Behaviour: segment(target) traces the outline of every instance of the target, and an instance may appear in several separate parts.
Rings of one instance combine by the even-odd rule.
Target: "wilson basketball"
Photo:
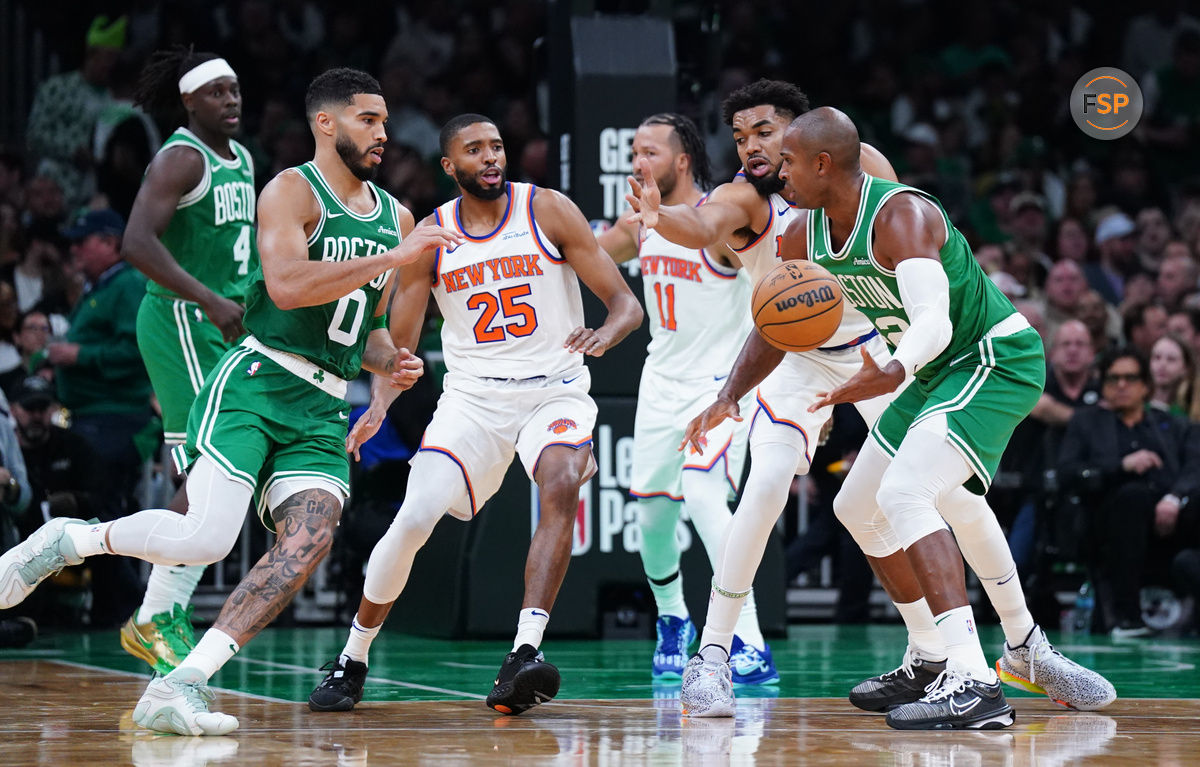
[[[832,336],[841,322],[844,307],[842,292],[836,278],[824,268],[808,260],[790,260],[777,265],[758,282],[752,296],[752,312],[754,321],[762,337],[778,349],[791,352],[807,351],[820,347]]]

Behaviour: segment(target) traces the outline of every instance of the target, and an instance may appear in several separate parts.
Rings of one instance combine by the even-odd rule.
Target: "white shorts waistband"
[[[1028,321],[1020,312],[1015,312],[993,326],[982,336],[981,340],[986,340],[1013,335],[1018,332],[1031,327]]]

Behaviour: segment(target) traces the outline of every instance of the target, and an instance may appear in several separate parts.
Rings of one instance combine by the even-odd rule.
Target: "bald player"
[[[888,713],[887,724],[898,729],[998,728],[1010,726],[1014,717],[980,645],[966,592],[960,552],[972,563],[1001,614],[1014,611],[1019,587],[1006,591],[996,587],[1019,582],[1007,547],[995,541],[998,524],[983,499],[1014,426],[1036,405],[1044,385],[1045,361],[1039,336],[979,268],[966,242],[934,198],[914,188],[874,178],[862,172],[857,128],[842,112],[823,107],[796,119],[785,134],[780,175],[797,204],[813,210],[802,223],[790,228],[781,247],[787,257],[806,257],[829,269],[840,280],[846,302],[867,316],[884,337],[893,358],[882,366],[864,354],[860,371],[813,402],[811,410],[898,393],[873,428],[834,505],[840,518],[877,504],[879,510],[868,523],[850,527],[863,550],[875,560],[891,560],[883,569],[903,576],[906,561],[912,577],[892,580],[889,591],[901,599],[925,595],[947,653],[946,665],[919,700],[900,705]],[[1010,634],[997,668],[1006,681],[1044,691],[1060,685],[1080,708],[1100,708],[1116,697],[1109,682],[1056,653],[1038,626],[1014,645]],[[747,351],[744,370],[774,355]]]

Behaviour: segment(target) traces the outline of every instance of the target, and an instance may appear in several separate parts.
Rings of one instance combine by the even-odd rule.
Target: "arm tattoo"
[[[283,502],[274,512],[278,535],[273,546],[242,579],[224,605],[214,625],[242,645],[273,621],[291,601],[329,551],[341,510],[341,503],[327,491],[311,489],[296,493]]]

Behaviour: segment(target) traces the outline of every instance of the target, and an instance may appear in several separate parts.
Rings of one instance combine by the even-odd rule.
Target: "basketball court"
[[[679,716],[677,683],[653,684],[649,672],[650,640],[591,641],[548,639],[542,647],[564,676],[558,699],[518,717],[499,716],[482,703],[508,644],[504,641],[447,641],[386,633],[373,646],[366,698],[353,713],[315,715],[303,702],[324,674],[316,670],[342,648],[342,628],[269,628],[214,677],[215,709],[238,716],[241,726],[231,737],[193,738],[152,734],[136,727],[129,716],[148,679],[145,667],[119,649],[115,631],[65,634],[40,639],[23,650],[0,652],[0,678],[8,694],[0,729],[0,763],[15,765],[119,765],[188,767],[207,765],[528,764],[532,765],[811,764],[917,767],[924,765],[1186,765],[1200,761],[1200,640],[1158,639],[1118,642],[1100,637],[1068,637],[1059,645],[1069,656],[1105,674],[1116,686],[1120,699],[1101,713],[1070,712],[1041,697],[1006,688],[1018,716],[1013,728],[988,732],[897,732],[886,727],[882,716],[859,711],[845,702],[845,692],[862,677],[894,667],[905,639],[902,626],[798,626],[772,644],[782,680],[780,686],[739,689],[737,719],[689,719]],[[1003,637],[996,626],[982,627],[985,648],[997,648]]]

